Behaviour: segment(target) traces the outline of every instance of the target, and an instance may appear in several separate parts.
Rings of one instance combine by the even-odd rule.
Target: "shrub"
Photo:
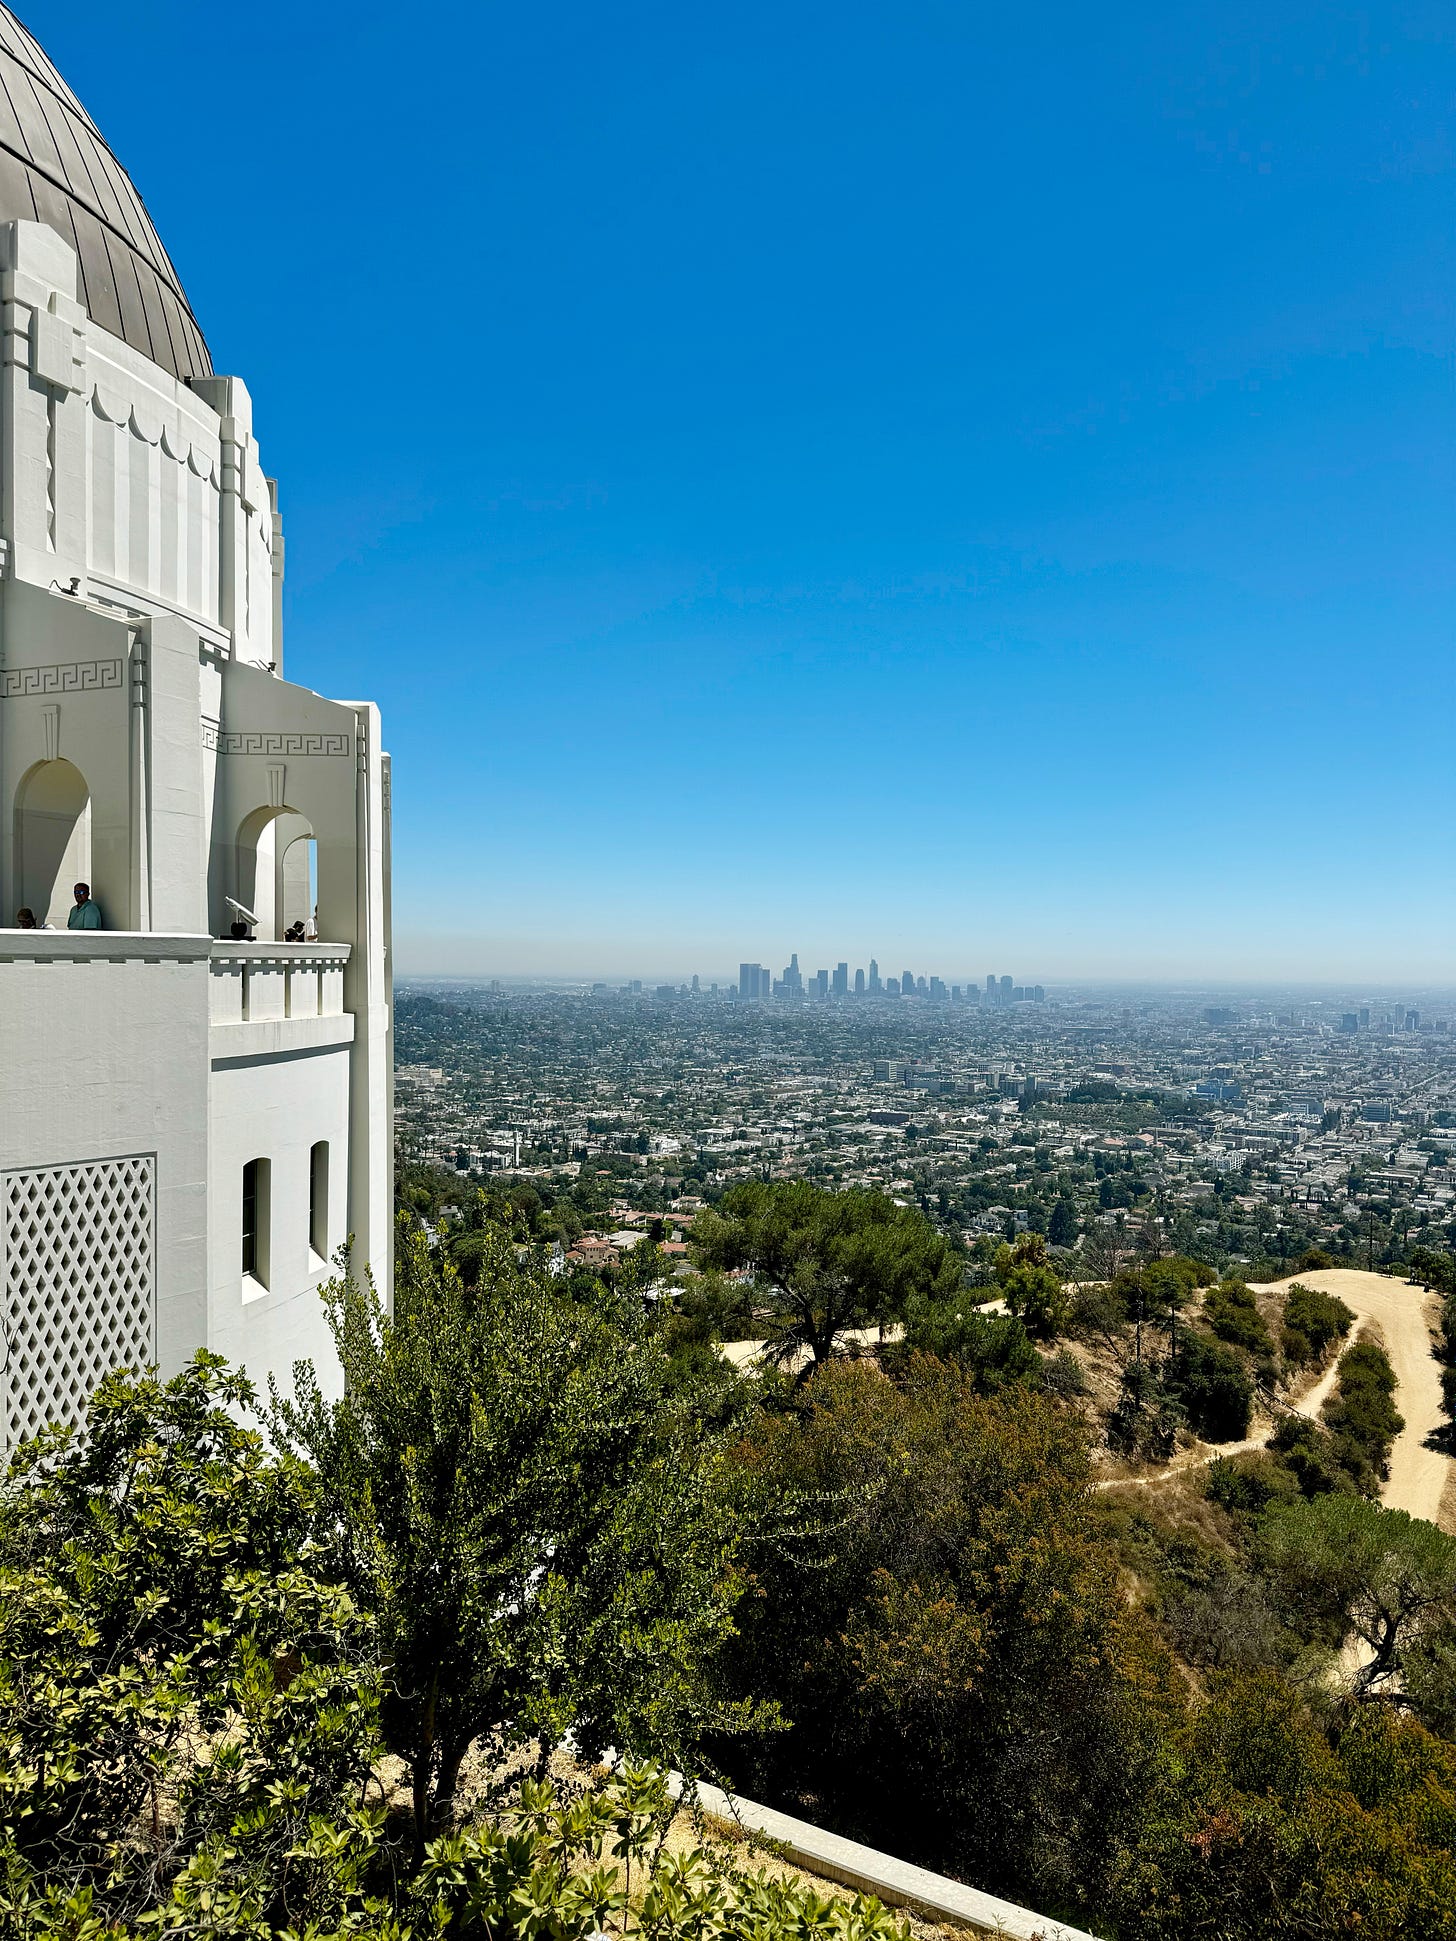
[[[1065,1398],[1082,1396],[1088,1391],[1085,1371],[1078,1357],[1070,1349],[1060,1349],[1042,1365],[1042,1383],[1049,1392]]]
[[[1171,1456],[1186,1415],[1178,1395],[1171,1390],[1151,1363],[1134,1361],[1123,1370],[1120,1398],[1107,1419],[1107,1438],[1110,1447],[1124,1455],[1162,1462]]]
[[[1251,1451],[1228,1458],[1218,1457],[1206,1470],[1205,1488],[1209,1498],[1231,1514],[1257,1517],[1273,1502],[1286,1500],[1296,1493],[1298,1486],[1290,1466],[1268,1451]]]
[[[1193,1430],[1205,1439],[1216,1443],[1241,1439],[1247,1435],[1252,1411],[1253,1385],[1244,1361],[1231,1348],[1191,1330],[1180,1339],[1178,1351],[1168,1362],[1168,1382],[1181,1401]]]
[[[891,1373],[903,1373],[917,1353],[956,1363],[967,1371],[978,1393],[990,1394],[1014,1381],[1035,1387],[1042,1380],[1043,1364],[1020,1316],[984,1314],[964,1300],[940,1301],[913,1298],[907,1306],[904,1339],[885,1350],[882,1360]]]
[[[1272,1341],[1252,1291],[1244,1284],[1235,1280],[1226,1280],[1208,1292],[1204,1304],[1204,1317],[1212,1332],[1221,1340],[1246,1349],[1252,1353],[1266,1356],[1272,1353]]]
[[[1386,1353],[1372,1343],[1358,1342],[1341,1357],[1335,1394],[1326,1403],[1322,1413],[1333,1437],[1338,1460],[1364,1494],[1374,1495],[1387,1471],[1391,1446],[1405,1423],[1391,1399],[1397,1382]]]
[[[1297,1366],[1321,1359],[1330,1344],[1348,1335],[1355,1318],[1353,1311],[1337,1296],[1296,1283],[1286,1293],[1282,1319],[1281,1346],[1286,1359]]]

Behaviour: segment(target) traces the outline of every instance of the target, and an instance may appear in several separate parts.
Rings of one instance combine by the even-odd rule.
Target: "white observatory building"
[[[103,1372],[154,1361],[168,1374],[205,1345],[264,1381],[306,1355],[338,1377],[317,1291],[346,1238],[388,1294],[392,1221],[389,765],[372,703],[326,699],[283,678],[281,524],[241,379],[213,374],[206,344],[141,199],[79,102],[28,32],[0,6],[0,1328],[0,1444],[54,1419],[72,1420]],[[67,928],[80,882],[90,885],[101,928]],[[237,904],[258,920],[234,940]]]

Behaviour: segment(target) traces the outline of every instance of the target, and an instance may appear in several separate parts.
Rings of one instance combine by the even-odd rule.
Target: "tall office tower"
[[[1000,994],[1003,1004],[1011,1001],[1014,988],[1014,978],[1008,975],[1000,978]]]
[[[760,994],[761,980],[765,974],[759,963],[740,963],[739,988],[739,996],[746,999],[756,999]]]
[[[916,978],[914,987],[917,994],[924,996],[929,994],[928,990],[927,981],[924,975]]]
[[[691,984],[690,986],[691,994],[696,995],[700,995],[700,983],[698,974],[694,974],[691,979]]]
[[[813,991],[815,996],[820,999],[828,999],[830,986],[830,974],[827,969],[820,969],[815,974],[813,982]]]
[[[803,982],[796,952],[791,955],[790,963],[783,973],[782,983],[785,993],[796,994],[802,992]]]
[[[994,994],[998,988],[997,979],[994,974],[988,974],[985,981],[985,984],[988,994]]]
[[[932,976],[929,981],[929,995],[934,999],[945,999],[947,995],[946,987],[942,979],[938,976]]]
[[[1358,1011],[1358,1021],[1360,1029],[1369,1029],[1370,1023],[1370,1011],[1369,1007],[1361,1007]]]
[[[901,975],[900,986],[902,994],[907,995],[913,994],[915,987],[914,975],[907,970],[903,970]]]
[[[201,1347],[244,1366],[257,1387],[309,1356],[330,1395],[342,1379],[318,1290],[345,1238],[388,1298],[392,1275],[392,1097],[389,765],[373,703],[331,700],[283,678],[279,494],[264,471],[245,383],[214,372],[202,333],[141,198],[75,95],[27,31],[0,7],[0,93],[13,105],[0,128],[0,270],[5,294],[0,408],[0,925],[27,905],[41,928],[0,931],[0,1445],[79,1413],[97,1382],[115,1366],[156,1364],[170,1377]],[[270,191],[260,128],[244,102],[234,112],[235,188],[265,203]],[[240,229],[230,274],[252,306],[258,259]],[[158,104],[175,122],[174,154],[185,168],[192,126]],[[325,389],[333,379],[317,364],[306,381]]]
[[[848,967],[846,962],[840,962],[834,973],[832,990],[835,996],[844,996],[848,994]]]
[[[871,958],[869,965],[868,990],[870,995],[879,995],[883,989],[876,959]]]
[[[857,968],[855,972],[854,991],[856,996],[864,996],[866,988],[865,971],[861,968]]]
[[[892,976],[886,981],[885,992],[887,996],[899,998],[901,989],[900,980]]]

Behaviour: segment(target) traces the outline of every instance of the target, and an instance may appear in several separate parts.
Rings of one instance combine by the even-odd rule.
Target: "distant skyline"
[[[395,765],[394,922],[399,970],[711,976],[792,937],[805,964],[833,937],[874,936],[950,979],[1003,962],[1048,985],[1069,977],[1420,982],[1456,967],[1453,879],[1453,139],[1456,33],[1450,14],[1410,7],[908,7],[416,6],[318,4],[275,18],[140,0],[118,42],[115,9],[84,1],[26,16],[137,178],[222,369],[245,373],[288,534],[286,672],[323,692],[378,696]],[[252,138],[197,142],[178,171],[175,127],[224,77]],[[394,408],[425,368],[437,378],[435,410]]]

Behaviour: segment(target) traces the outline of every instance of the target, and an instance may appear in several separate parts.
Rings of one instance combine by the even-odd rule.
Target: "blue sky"
[[[1448,979],[1453,961],[1453,148],[1456,30],[1449,7],[1240,6],[644,5],[223,8],[78,0],[26,15],[142,188],[222,368],[245,376],[288,532],[287,672],[321,691],[378,698],[395,764],[395,924],[401,969],[720,975],[742,956],[1023,975]]]

